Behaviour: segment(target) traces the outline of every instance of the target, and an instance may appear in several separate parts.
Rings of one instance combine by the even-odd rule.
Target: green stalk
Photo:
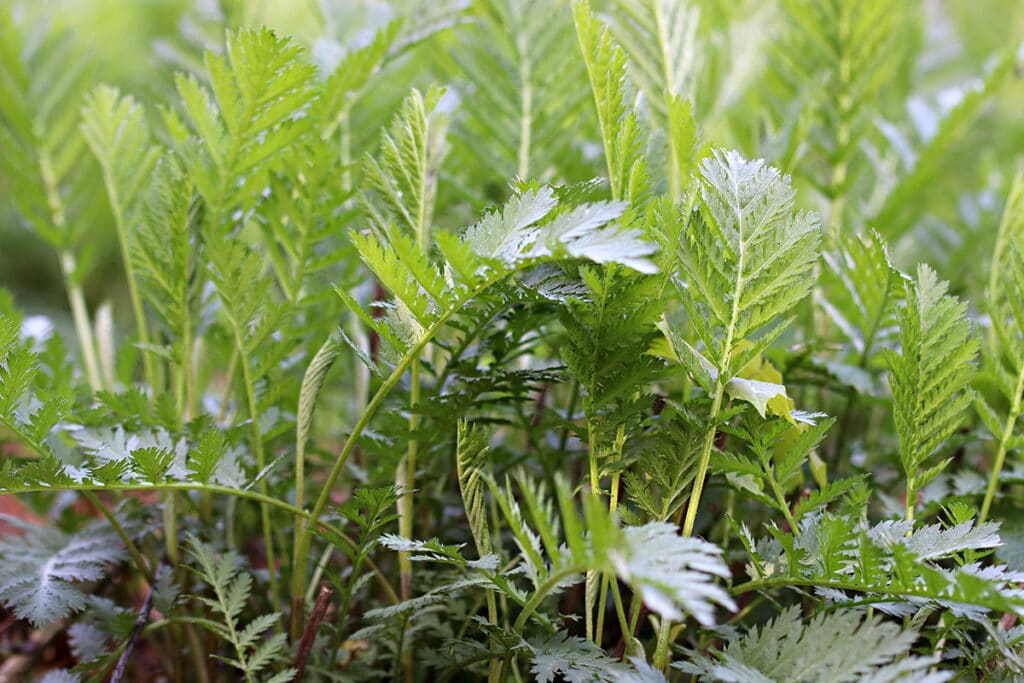
[[[910,522],[914,522],[915,516],[916,501],[917,495],[917,489],[914,474],[909,474],[908,478],[906,490],[905,519]],[[906,531],[906,536],[911,536],[913,532],[913,525]]]
[[[619,622],[625,648],[624,652],[628,655],[634,654],[633,639],[632,632],[629,621],[626,616],[623,600],[618,586],[618,582],[615,577],[611,577],[610,583],[616,614]]]
[[[86,374],[91,390],[95,393],[103,388],[94,338],[83,293],[76,277],[76,260],[69,247],[65,247],[59,250],[59,259]],[[40,172],[43,180],[52,223],[60,233],[65,233],[67,229],[66,217],[51,159],[46,152],[41,151],[39,155]]]
[[[602,582],[597,607],[598,620],[594,643],[600,648],[603,635],[604,617],[606,609],[607,595],[609,584],[617,586],[614,579],[610,579],[606,576]],[[617,471],[612,474],[609,502],[609,511],[614,515],[617,510],[621,473]],[[617,431],[614,449],[614,456],[617,461],[621,456],[625,439],[625,424],[620,424]]]
[[[663,14],[663,5],[658,2],[652,3],[659,51],[661,55],[662,77],[664,78],[665,94],[666,99],[677,93],[671,93],[669,89],[675,80],[673,72],[672,51],[670,47],[667,32],[666,19]],[[669,158],[670,194],[673,205],[679,202],[682,185],[682,181],[679,171],[680,151],[676,147],[674,137],[671,133],[671,125],[669,124],[665,132],[669,148]]]
[[[398,501],[399,527],[399,534],[406,538],[413,538],[414,507],[412,498],[414,494],[416,460],[418,445],[415,437],[408,441],[406,457],[400,464],[396,477],[396,486],[406,493]],[[404,601],[412,597],[412,563],[408,552],[399,553],[400,575],[400,593]],[[420,390],[420,361],[416,359],[411,366],[410,410],[414,411],[419,400]],[[409,418],[410,433],[414,433],[419,423],[418,415],[412,412]]]
[[[797,525],[784,494],[779,485],[770,464],[764,464],[766,478],[779,505],[781,511],[782,511],[791,530],[796,533],[797,529]]]
[[[836,151],[842,155],[850,140],[850,129],[847,122],[850,105],[850,97],[846,90],[852,78],[850,58],[845,49],[849,41],[849,18],[845,12],[840,11],[839,22],[839,77],[838,81],[841,89],[836,99],[839,109],[839,124],[836,131]],[[845,159],[834,165],[830,181],[831,201],[829,220],[829,236],[833,245],[838,243],[842,225],[842,220],[845,203],[845,193],[840,193],[839,189],[846,181],[848,170],[848,163]]]
[[[745,245],[741,238],[738,244],[737,270],[738,276],[732,299],[732,309],[720,360],[709,417],[710,424],[705,435],[682,529],[683,536],[690,537],[693,531],[717,430],[718,415],[721,409],[727,380],[725,376],[733,351],[734,339],[739,317],[739,304],[742,294],[744,283]],[[660,625],[657,644],[653,659],[653,666],[664,671],[667,666],[671,621],[663,618]],[[742,224],[738,233],[743,236]]]
[[[1024,367],[1018,377],[1013,402],[1009,411],[999,443],[983,503],[977,521],[979,525],[986,520],[998,486],[998,479],[1002,469],[1010,440],[1012,439],[1016,421],[1021,412],[1022,400],[1022,393],[1024,393]]]
[[[396,473],[396,487],[404,493],[397,503],[398,513],[399,535],[410,539],[414,537],[414,518],[415,512],[414,499],[416,459],[418,444],[414,435],[408,442],[406,456],[400,464]],[[414,434],[420,420],[415,412],[420,392],[420,362],[418,356],[411,365],[411,384],[409,426],[410,433]],[[399,577],[400,595],[403,601],[411,599],[413,572],[410,552],[399,552]],[[414,652],[411,634],[405,632],[401,657],[403,677],[407,683],[413,683],[415,676],[413,657]]]
[[[131,262],[127,227],[124,221],[123,209],[109,168],[102,163],[105,186],[113,215],[120,248],[122,263],[125,273],[131,305],[136,322],[137,332],[141,344],[148,346],[149,340],[143,306],[136,282],[135,273]],[[156,373],[151,351],[144,349],[142,354],[144,366],[144,376],[149,390],[150,400],[154,397],[157,389],[155,385]]]
[[[242,351],[242,339],[236,329],[236,339],[241,358],[242,375],[252,427],[253,445],[257,469],[262,475],[266,465],[259,416],[259,410],[255,395],[255,388],[249,364]],[[278,590],[276,561],[268,505],[260,503],[262,534],[265,547],[270,585],[271,600],[274,611],[280,611],[281,607]],[[267,476],[261,476],[258,486],[261,496],[268,496]]]
[[[93,394],[104,389],[100,373],[95,341],[83,292],[80,285],[76,283],[75,278],[76,263],[73,255],[66,251],[60,254],[60,260],[72,316],[79,342],[84,368],[88,382]]]
[[[585,585],[585,633],[587,640],[597,643],[597,636],[595,632],[594,613],[596,607],[599,584],[595,570],[587,570]],[[588,419],[588,452],[590,487],[593,495],[600,496],[600,479],[597,467],[596,441],[595,432],[592,422]]]
[[[165,548],[169,562],[173,566],[177,567],[179,558],[178,547],[177,520],[177,499],[174,491],[166,491],[163,496],[164,501],[163,510],[163,522],[165,541]]]
[[[489,643],[490,660],[488,674],[488,683],[497,683],[500,679],[500,674],[501,666],[497,657],[497,644],[493,639]],[[486,588],[486,597],[488,616],[488,623],[494,627],[498,627],[499,623],[497,605],[494,590],[491,588]]]
[[[697,470],[686,512],[682,529],[683,536],[691,536],[693,530],[706,476],[710,461],[711,454],[717,429],[716,419],[722,404],[725,384],[719,380],[716,384],[710,415],[712,425],[706,432],[702,447]]]
[[[81,491],[82,496],[97,508],[110,524],[126,547],[127,551],[133,562],[151,586],[155,584],[155,577],[138,548],[132,541],[123,527],[112,512],[99,498],[93,491]]]
[[[517,177],[525,181],[528,177],[530,156],[533,97],[531,82],[531,52],[525,43],[526,37],[525,31],[516,31],[516,48],[519,59],[519,81],[521,86],[520,113],[520,129],[518,153]]]
[[[409,429],[412,436],[407,445],[407,453],[396,474],[396,485],[404,493],[398,502],[399,534],[412,540],[414,532],[415,500],[415,476],[418,442],[415,433],[419,423],[419,417],[415,412],[420,394],[420,355],[416,354],[411,364]],[[424,172],[420,178],[416,219],[414,229],[418,246],[425,254],[428,248],[430,227],[426,204],[428,173]],[[411,598],[413,574],[411,555],[407,552],[399,552],[400,593],[404,601]],[[414,652],[411,634],[404,634],[401,655],[402,672],[406,683],[415,683],[415,674],[413,656]],[[429,135],[423,135],[420,153],[423,159],[427,159]]]
[[[465,304],[507,277],[508,273],[497,271],[473,289],[464,293],[461,299],[444,312],[439,317],[398,363],[367,404],[366,408],[354,426],[338,455],[321,489],[307,520],[296,531],[296,562],[292,577],[291,593],[293,604],[304,596],[306,584],[305,578],[312,535],[312,530],[318,523],[330,499],[330,494],[348,459],[354,450],[359,438],[385,399],[434,337]]]

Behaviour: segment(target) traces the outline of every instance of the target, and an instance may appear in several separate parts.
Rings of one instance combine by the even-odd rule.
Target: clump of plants
[[[0,545],[0,601],[13,619],[67,642],[73,662],[44,674],[48,681],[127,680],[155,667],[174,680],[900,681],[1011,680],[1024,674],[1024,567],[1019,522],[1024,374],[1024,175],[1014,173],[1019,147],[986,148],[976,135],[983,122],[1015,139],[997,104],[1020,87],[1018,45],[997,52],[946,105],[928,105],[926,18],[918,4],[870,0],[749,2],[482,0],[470,3],[400,3],[384,12],[322,7],[323,34],[313,45],[235,20],[188,13],[194,27],[161,47],[184,71],[161,62],[146,92],[103,84],[73,34],[23,8],[0,10],[0,144],[6,213],[52,249],[70,314],[56,325],[23,315],[11,294],[0,294],[0,488],[28,513],[5,519]],[[120,264],[111,302],[88,295],[99,251]]]

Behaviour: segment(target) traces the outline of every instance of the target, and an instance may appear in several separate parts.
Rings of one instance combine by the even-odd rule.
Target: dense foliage
[[[19,503],[0,529],[0,604],[44,639],[66,638],[73,662],[45,674],[46,681],[115,680],[160,670],[174,680],[870,681],[1014,680],[1024,675],[1024,531],[1020,526],[1024,396],[1024,175],[1015,171],[1024,129],[1011,113],[1024,65],[1016,42],[970,42],[977,15],[1024,23],[1013,3],[919,3],[884,0],[476,0],[469,2],[324,3],[297,39],[259,25],[245,2],[179,8],[178,27],[141,49],[155,63],[129,79],[84,47],[74,22],[22,2],[0,6],[0,207],[5,222],[50,249],[69,312],[38,316],[40,304],[16,277],[0,295],[0,492]],[[6,227],[5,261],[25,242]]]

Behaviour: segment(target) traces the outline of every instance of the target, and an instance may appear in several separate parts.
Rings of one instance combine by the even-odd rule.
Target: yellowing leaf
[[[731,398],[745,400],[753,404],[763,418],[768,414],[783,417],[802,432],[808,420],[801,419],[800,415],[794,415],[795,404],[788,395],[781,374],[770,361],[766,360],[758,353],[740,371],[737,377],[729,381],[725,388]],[[753,344],[744,339],[736,347],[734,354],[740,354]]]
[[[786,392],[785,386],[771,382],[735,377],[726,384],[725,389],[731,398],[747,401],[753,405],[762,417],[766,417],[769,410],[775,415],[787,416],[789,412],[787,402],[791,403]],[[784,411],[779,413],[780,408]],[[782,399],[781,404],[778,399]]]
[[[810,470],[819,488],[823,489],[828,485],[827,464],[818,454],[816,450],[811,450],[809,456],[809,464]]]

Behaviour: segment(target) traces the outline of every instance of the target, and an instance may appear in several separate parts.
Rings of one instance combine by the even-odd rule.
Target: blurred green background
[[[1,0],[9,6],[16,30],[32,38],[67,31],[75,47],[66,56],[69,69],[83,67],[83,93],[98,82],[114,83],[146,104],[151,118],[158,122],[158,105],[175,102],[173,73],[200,71],[204,49],[218,49],[227,28],[264,23],[309,45],[315,58],[327,59],[358,43],[399,13],[412,15],[433,3],[421,0],[87,0]],[[911,253],[900,256],[900,245],[894,245],[897,260],[925,259],[970,290],[972,284],[958,270],[977,267],[971,238],[979,232],[993,235],[1007,183],[1024,147],[1024,90],[1020,73],[961,132],[961,140],[947,155],[943,180],[934,193],[935,215],[919,217],[927,240],[912,242]],[[1024,3],[1017,0],[891,0],[896,4],[913,3],[921,18],[919,35],[907,38],[921,41],[911,68],[911,82],[894,101],[893,111],[878,111],[878,127],[916,142],[927,135],[930,126],[984,71],[987,61],[1024,40]],[[700,55],[716,90],[714,105],[702,104],[702,91],[694,93],[704,134],[712,144],[739,148],[748,155],[770,155],[758,141],[751,125],[759,74],[769,65],[769,48],[780,27],[778,4],[786,0],[691,0],[701,9],[701,27],[709,54]],[[54,251],[34,234],[14,205],[8,167],[0,158],[0,287],[10,289],[25,312],[65,318],[66,300]],[[98,176],[95,187],[74,217],[82,229],[82,256],[88,263],[84,284],[91,308],[108,299],[120,305],[123,294],[113,230]],[[408,59],[409,81],[416,85],[451,82],[452,73],[440,67],[442,59]],[[436,36],[422,48],[426,55],[442,50],[472,23],[482,1],[464,0],[465,22]],[[989,253],[991,238],[986,235],[977,253]],[[45,79],[61,76],[50,73],[34,86],[45,93]],[[404,93],[393,93],[395,103]],[[738,26],[749,34],[737,35]]]

